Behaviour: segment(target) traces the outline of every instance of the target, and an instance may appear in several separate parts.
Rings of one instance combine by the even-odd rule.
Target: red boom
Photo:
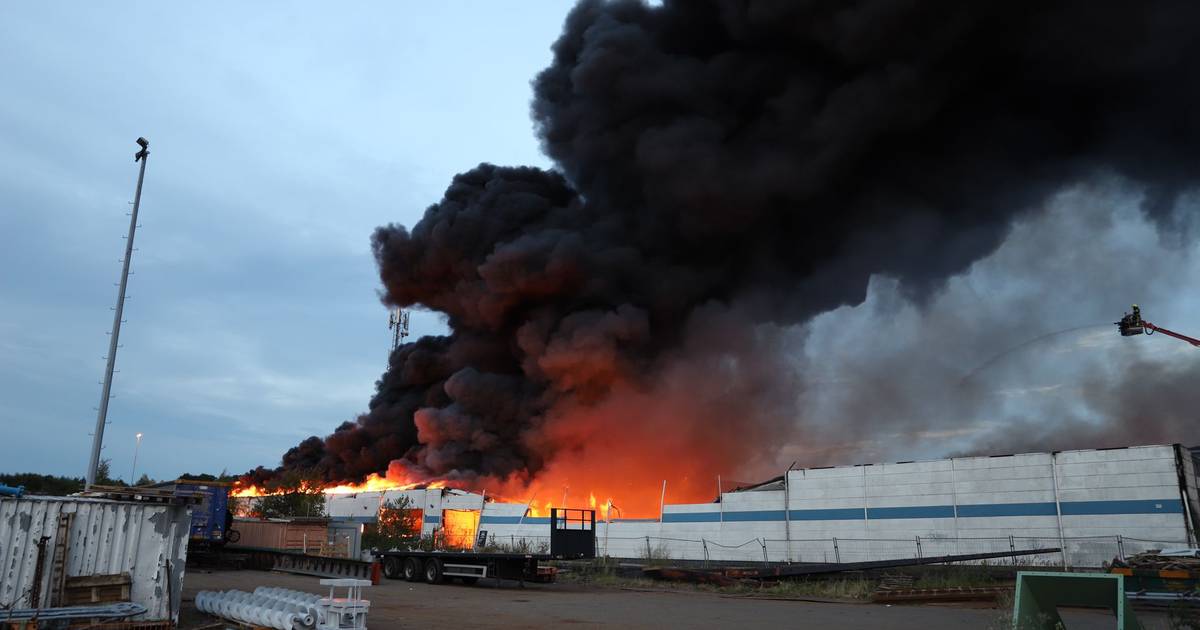
[[[1143,321],[1144,327],[1153,331],[1162,333],[1189,343],[1196,347],[1200,347],[1200,340],[1163,328],[1156,326],[1149,322]]]

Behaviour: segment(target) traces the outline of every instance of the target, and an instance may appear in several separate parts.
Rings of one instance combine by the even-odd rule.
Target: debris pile
[[[1115,557],[1110,568],[1143,569],[1157,571],[1181,571],[1200,572],[1200,549],[1180,549],[1178,550],[1151,550],[1130,556],[1124,560]]]

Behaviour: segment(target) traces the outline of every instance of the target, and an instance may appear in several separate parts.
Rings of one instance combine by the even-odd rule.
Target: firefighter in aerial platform
[[[1119,331],[1122,336],[1134,336],[1143,334],[1148,335],[1160,333],[1186,342],[1200,349],[1200,339],[1187,336],[1143,320],[1138,305],[1134,304],[1132,308],[1132,313],[1126,313],[1119,322],[1114,323],[1119,327]]]
[[[1132,307],[1132,313],[1126,313],[1118,324],[1121,336],[1133,336],[1145,333],[1143,322],[1141,318],[1139,305],[1134,304]]]

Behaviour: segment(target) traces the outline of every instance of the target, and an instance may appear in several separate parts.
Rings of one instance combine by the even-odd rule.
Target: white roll
[[[195,601],[196,608],[202,612],[238,622],[263,626],[279,630],[294,630],[298,628],[313,628],[320,615],[320,609],[315,604],[319,597],[295,591],[273,587],[257,587],[253,593],[235,590],[223,591],[198,591]]]

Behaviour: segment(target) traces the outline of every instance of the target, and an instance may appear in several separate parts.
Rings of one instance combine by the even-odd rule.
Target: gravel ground
[[[1001,612],[994,609],[928,606],[884,606],[869,604],[832,603],[725,596],[716,593],[600,588],[574,584],[536,584],[521,588],[515,583],[485,581],[471,587],[453,583],[434,585],[386,580],[381,585],[365,589],[371,604],[367,627],[374,629],[452,627],[507,628],[543,628],[560,625],[635,628],[774,628],[808,627],[880,629],[1001,628]],[[197,591],[237,589],[251,591],[258,586],[279,586],[321,594],[318,578],[273,572],[189,570],[185,578],[180,630],[200,628],[218,621],[195,610],[194,601]],[[1104,615],[1088,611],[1070,614],[1070,627],[1103,627]]]

